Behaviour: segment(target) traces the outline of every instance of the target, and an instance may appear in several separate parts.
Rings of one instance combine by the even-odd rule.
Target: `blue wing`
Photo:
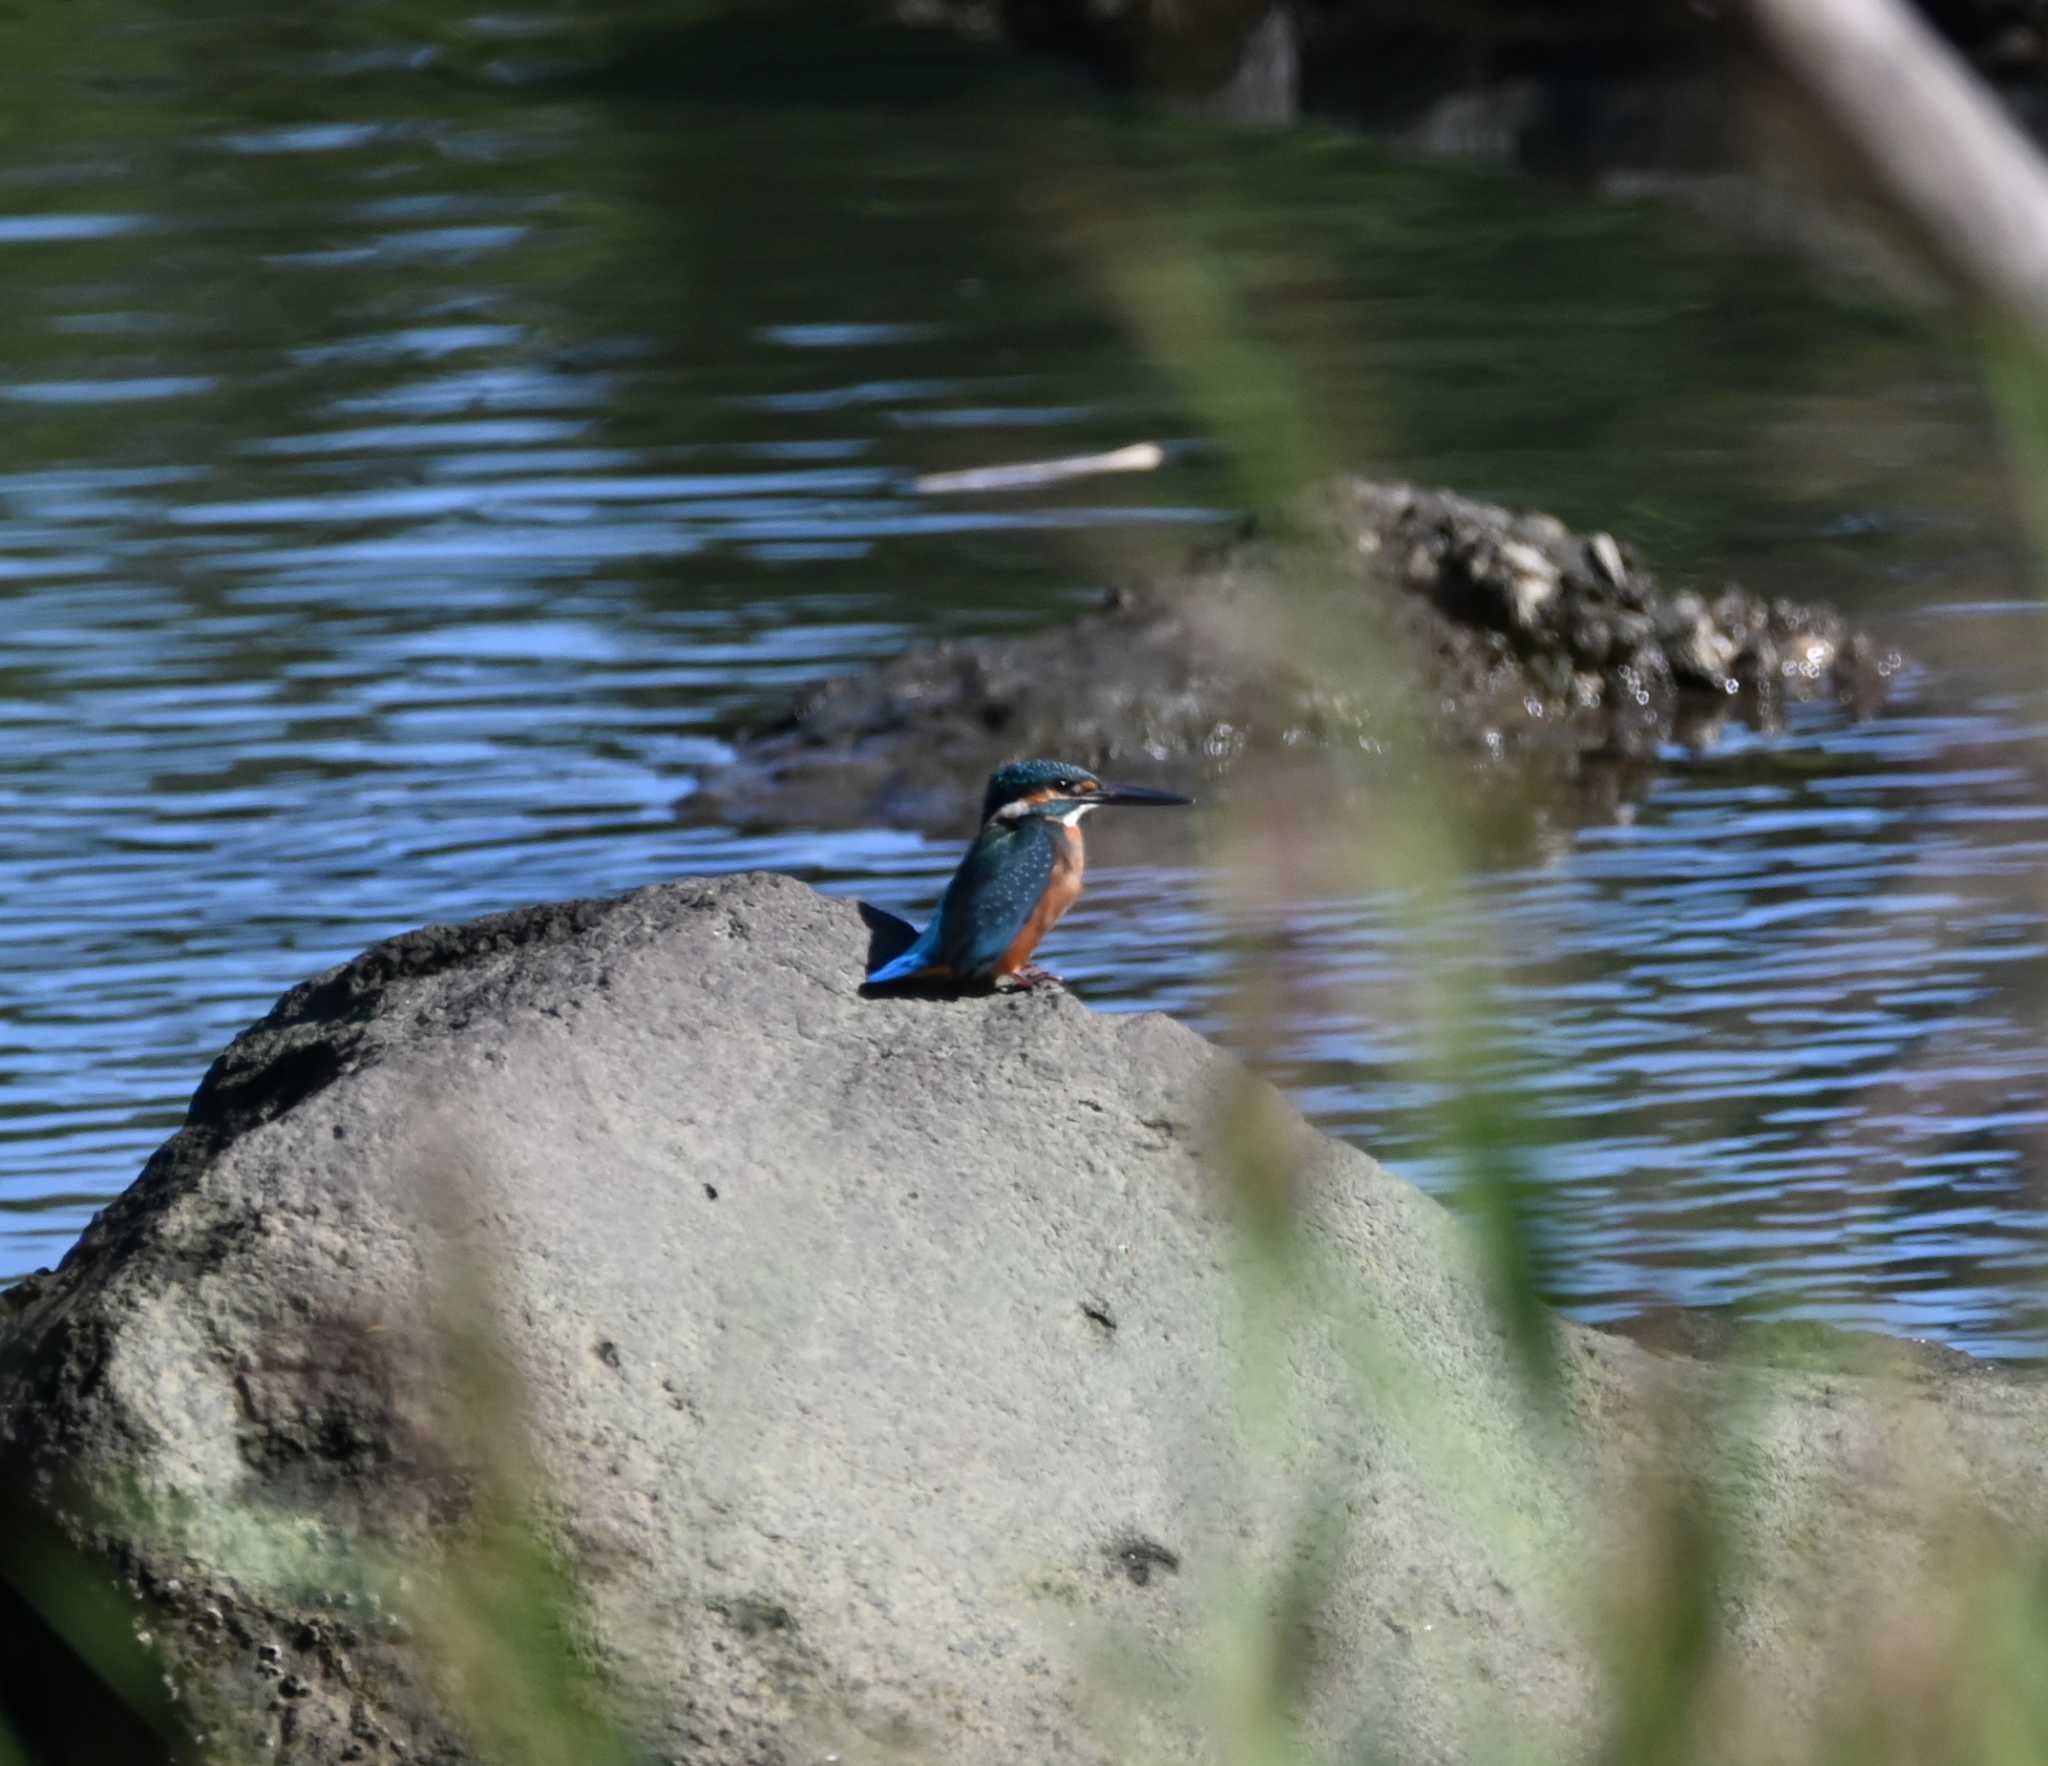
[[[907,950],[866,977],[869,986],[910,980],[933,968],[943,969],[958,980],[984,980],[1032,916],[1051,881],[1057,857],[1056,836],[1034,817],[1013,827],[991,826],[971,845],[924,930]]]
[[[1051,882],[1057,858],[1057,836],[1034,816],[1012,826],[991,826],[977,840],[964,859],[933,922],[939,927],[938,956],[954,975],[969,980],[985,980],[1035,912]]]

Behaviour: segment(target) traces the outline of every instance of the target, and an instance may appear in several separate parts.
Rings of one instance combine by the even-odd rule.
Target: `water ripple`
[[[315,46],[278,74],[305,92],[166,119],[138,99],[137,139],[98,160],[50,149],[60,212],[0,216],[0,298],[35,341],[17,352],[0,395],[0,1278],[58,1257],[94,1209],[132,1177],[220,1046],[282,991],[365,944],[426,920],[763,866],[902,911],[927,910],[957,857],[957,842],[882,829],[769,833],[679,826],[671,813],[736,727],[802,685],[918,640],[1058,619],[1101,585],[1230,518],[1240,465],[1208,443],[1143,478],[998,501],[920,495],[919,475],[1137,439],[1170,441],[1195,427],[1125,316],[1039,247],[987,195],[1027,170],[980,124],[935,152],[913,127],[810,113],[721,117],[718,163],[751,169],[742,226],[728,183],[679,158],[688,118],[417,78],[445,52],[416,44]],[[1702,314],[1756,302],[1595,304],[1575,238],[1545,302],[1527,299],[1543,257],[1513,190],[1357,167],[1290,200],[1288,255],[1323,228],[1339,244],[1314,274],[1274,257],[1269,213],[1247,221],[1247,275],[1270,268],[1304,334],[1346,338],[1316,376],[1367,415],[1335,438],[1354,458],[1401,452],[1456,482],[1524,484],[1535,432],[1568,490],[1602,512],[1653,482],[1720,485],[1722,526],[1789,547],[1802,531],[1799,592],[1858,596],[1887,571],[1936,611],[1905,704],[1862,726],[1821,707],[1672,762],[1625,822],[1555,842],[1542,863],[1477,870],[1423,905],[1377,893],[1318,894],[1304,877],[1245,904],[1219,862],[1120,835],[1100,835],[1087,898],[1058,933],[1057,964],[1094,1003],[1160,1007],[1237,1041],[1322,1124],[1453,1197],[1462,1179],[1456,1114],[1477,1088],[1517,1122],[1556,1293],[1584,1317],[1620,1318],[1651,1303],[1748,1306],[2035,1354],[2047,1344],[2048,953],[2034,883],[2048,857],[2048,707],[2028,658],[2039,647],[2038,609],[1987,572],[1951,567],[1978,530],[1933,487],[1863,487],[1858,508],[1772,501],[1781,464],[1742,454],[1731,436],[1790,419],[1804,377],[1873,373],[1880,345],[1864,337],[1847,367],[1776,331],[1715,354],[1709,414],[1675,396],[1632,449],[1581,360],[1626,332],[1633,350],[1692,360]],[[1485,237],[1517,240],[1517,277],[1452,282],[1441,225],[1376,234],[1378,203],[1486,207]],[[1429,1000],[1446,986],[1483,1002],[1486,1033],[1450,1068],[1434,1057]],[[1190,138],[1166,156],[1177,184],[1197,176]]]

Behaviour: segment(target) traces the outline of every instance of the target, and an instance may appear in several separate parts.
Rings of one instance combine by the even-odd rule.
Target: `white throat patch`
[[[1049,814],[1048,818],[1069,827],[1077,826],[1085,815],[1100,806],[1097,802],[1082,801],[1071,804],[1055,814]],[[1018,801],[1001,806],[991,819],[1013,824],[1036,812],[1037,806]]]

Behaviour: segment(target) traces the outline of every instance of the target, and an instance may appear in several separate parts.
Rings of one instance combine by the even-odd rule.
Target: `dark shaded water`
[[[1469,971],[1492,1000],[1480,1082],[1527,1110],[1563,1301],[1600,1319],[1661,1302],[1752,1305],[2021,1354],[2043,1349],[2044,950],[2034,884],[2048,827],[2038,620],[2005,539],[1996,466],[1968,363],[1906,325],[1654,211],[1600,207],[1499,179],[1391,167],[1350,141],[1235,137],[1094,114],[1064,93],[928,48],[864,77],[821,59],[802,93],[764,87],[686,39],[635,45],[632,82],[589,72],[600,29],[418,6],[311,25],[250,18],[170,30],[138,10],[12,55],[0,79],[0,925],[0,1277],[53,1260],[171,1127],[212,1052],[294,980],[399,928],[695,871],[771,865],[921,912],[957,847],[892,830],[754,836],[678,826],[671,809],[740,718],[802,683],[931,636],[1055,619],[1122,572],[1167,560],[1243,501],[1332,464],[1381,463],[1631,534],[1665,565],[1841,599],[1924,660],[1892,716],[1857,726],[1823,709],[1677,757],[1626,823],[1558,842],[1538,863],[1464,877],[1426,936],[1396,898],[1239,900],[1208,862],[1110,837],[1059,943],[1058,966],[1100,1006],[1158,1005],[1231,1038],[1231,948],[1254,943],[1289,1003],[1266,1059],[1315,1117],[1425,1183],[1454,1183],[1442,1079],[1415,1054],[1423,982]],[[1150,439],[1170,444],[1161,473],[1005,497],[920,496],[916,474]]]

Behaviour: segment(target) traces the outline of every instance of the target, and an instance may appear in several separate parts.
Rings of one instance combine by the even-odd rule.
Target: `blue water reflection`
[[[496,62],[472,84],[432,77],[444,46],[294,41],[223,97],[199,80],[90,114],[0,177],[0,900],[0,1278],[52,1261],[171,1128],[211,1055],[297,979],[407,926],[696,872],[775,867],[921,915],[957,857],[957,841],[890,829],[756,834],[678,824],[673,808],[744,723],[798,687],[925,640],[1048,622],[1232,520],[1248,479],[1233,448],[1263,420],[1144,337],[1064,240],[1006,199],[1060,172],[1032,131],[993,129],[970,101],[908,119],[845,107],[658,106],[549,89]],[[1087,897],[1048,954],[1102,1008],[1161,1007],[1251,1052],[1315,1117],[1423,1183],[1455,1189],[1447,1078],[1424,1058],[1418,989],[1456,974],[1488,1000],[1495,1031],[1466,1080],[1518,1100],[1559,1298],[1594,1319],[1673,1301],[1825,1317],[2015,1354],[2043,1349],[2044,939],[2034,885],[2048,838],[2037,617],[1980,488],[1993,474],[1966,364],[1679,227],[1348,151],[1127,124],[1063,189],[1077,225],[1151,202],[1238,278],[1239,340],[1283,346],[1301,421],[1337,457],[1546,503],[1639,537],[1665,560],[1849,601],[1927,660],[1895,714],[1860,726],[1824,709],[1680,755],[1628,818],[1463,880],[1423,941],[1401,900],[1293,892],[1244,906],[1200,845],[1158,849],[1105,833]],[[918,491],[920,475],[1145,440],[1167,445],[1162,472],[1021,495],[955,500]],[[1286,1006],[1254,1039],[1236,989],[1250,950]],[[35,96],[0,70],[0,103]]]

